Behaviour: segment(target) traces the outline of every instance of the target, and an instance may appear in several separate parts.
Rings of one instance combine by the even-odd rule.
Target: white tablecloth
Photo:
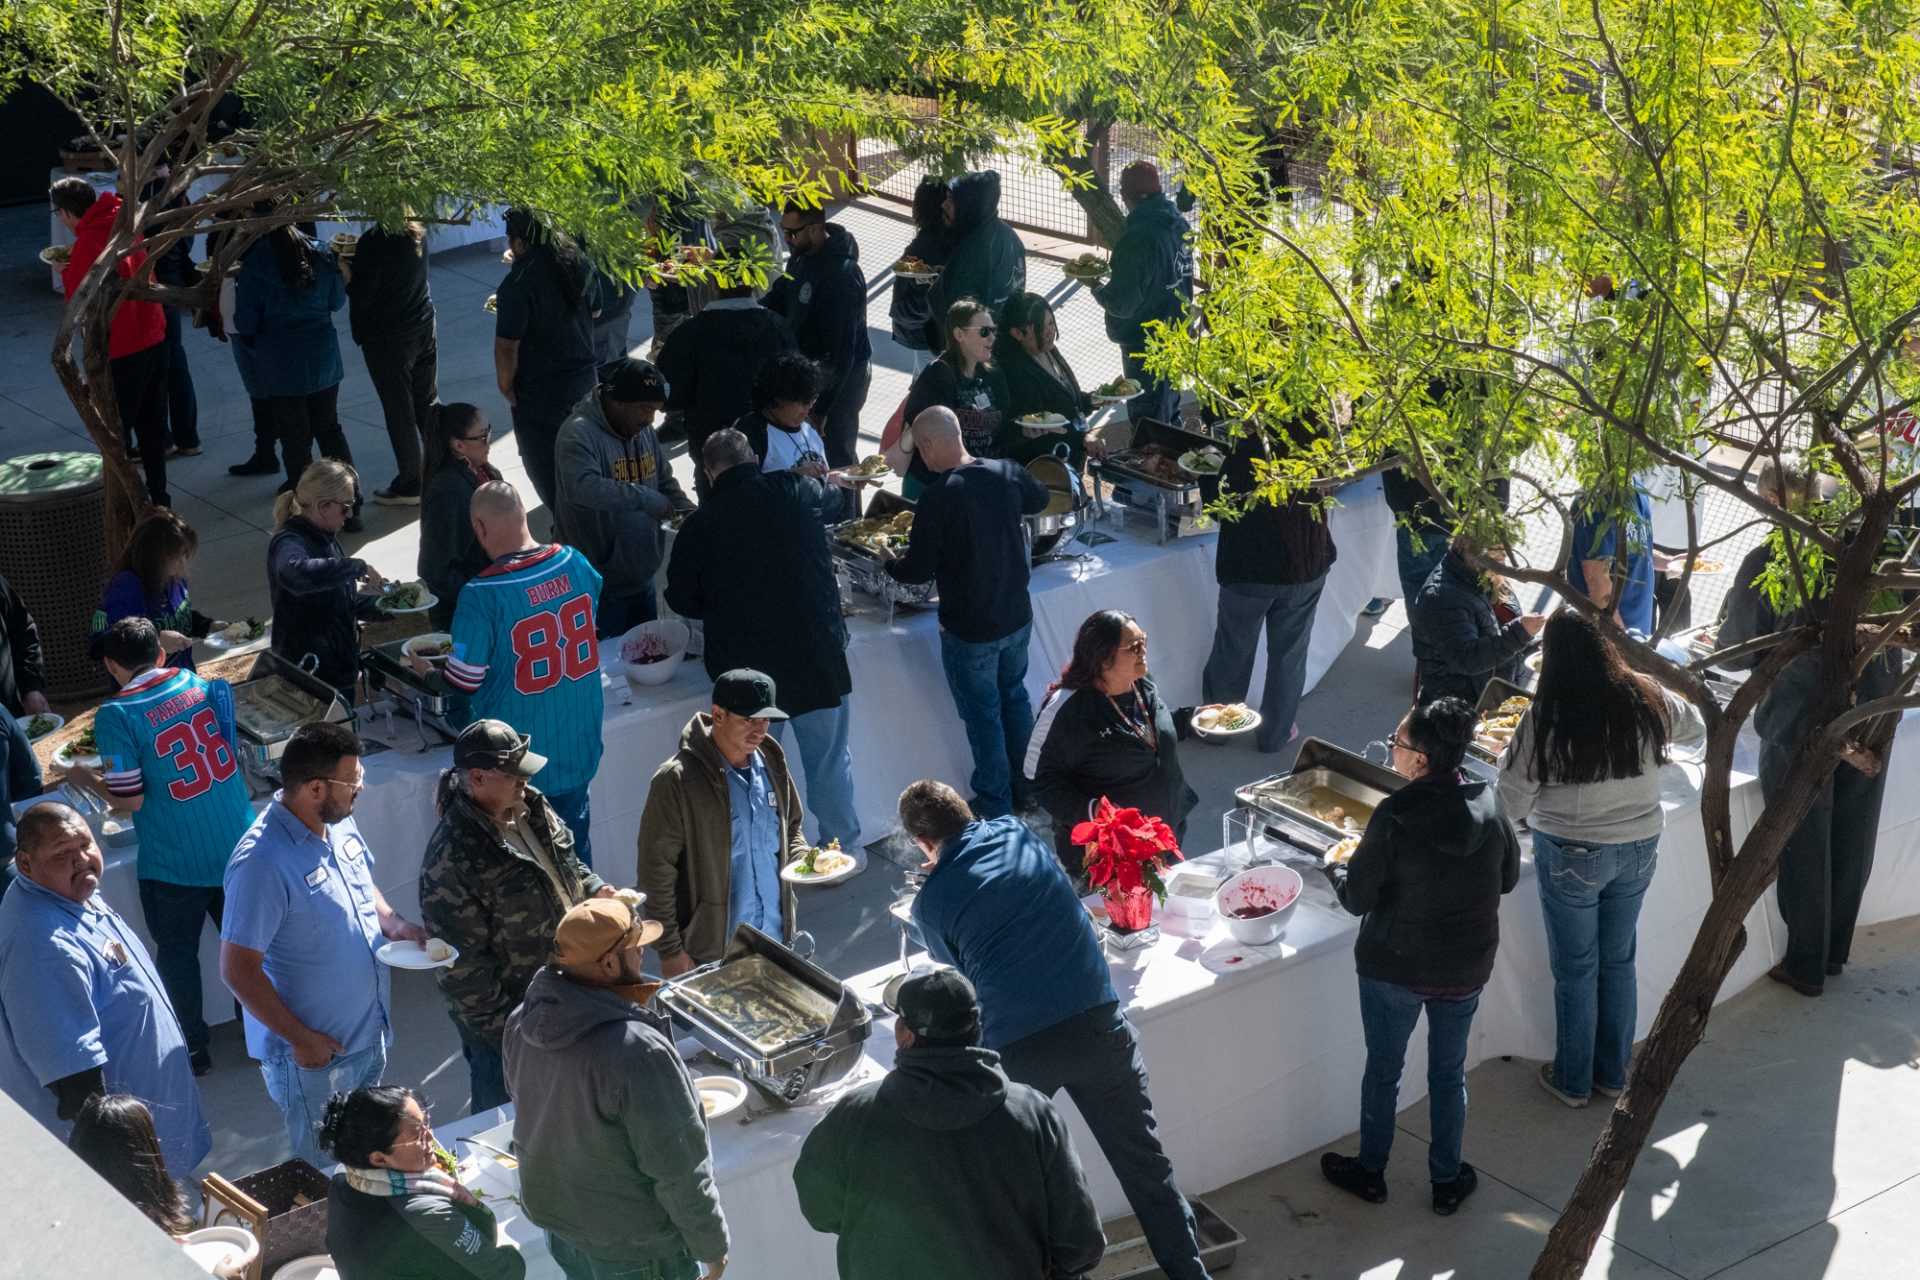
[[[1167,932],[1154,946],[1115,959],[1115,985],[1142,1042],[1162,1141],[1184,1190],[1200,1195],[1320,1147],[1356,1130],[1364,1049],[1351,950],[1358,926],[1316,875],[1275,945],[1240,947],[1216,921],[1198,938]],[[834,1240],[811,1231],[800,1212],[790,1175],[802,1141],[825,1107],[813,1102],[797,1109],[717,1122],[712,1135],[717,1183],[733,1236],[729,1280],[832,1280]],[[1696,793],[1697,765],[1677,763],[1665,772],[1668,827],[1640,923],[1638,1036],[1647,1033],[1661,997],[1676,975],[1710,899]],[[1475,1020],[1469,1067],[1497,1054],[1546,1059],[1553,1046],[1552,988],[1530,855],[1516,890],[1503,902],[1501,951]],[[1879,847],[1861,925],[1920,914],[1920,795],[1890,787],[1882,817]],[[1758,980],[1781,955],[1785,932],[1769,893],[1748,919],[1749,945],[1719,995],[1724,1000]],[[1069,1101],[1061,1098],[1103,1218],[1127,1212],[1118,1184]],[[537,1229],[506,1204],[505,1234],[526,1246],[531,1277],[557,1276]],[[1737,764],[1733,835],[1739,840],[1760,808],[1758,786],[1750,768]],[[1400,1104],[1409,1106],[1425,1094],[1425,1024],[1409,1044]],[[510,1109],[446,1126],[441,1136],[491,1130],[490,1142],[507,1147]],[[891,1027],[877,1021],[860,1079],[873,1079],[892,1059]],[[1909,777],[1920,756],[1911,730],[1897,742],[1892,775]],[[854,988],[871,1001],[889,970],[852,978]],[[497,1168],[485,1176],[498,1191],[513,1188]]]

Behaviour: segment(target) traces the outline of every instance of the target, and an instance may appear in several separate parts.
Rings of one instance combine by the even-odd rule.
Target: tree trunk
[[[1044,157],[1047,163],[1058,171],[1080,177],[1087,181],[1065,184],[1067,192],[1086,215],[1098,242],[1109,247],[1116,244],[1124,228],[1125,215],[1110,190],[1101,160],[1107,152],[1102,144],[1111,122],[1089,119],[1085,125],[1088,146],[1075,155],[1049,149]]]
[[[71,354],[74,331],[82,327],[76,318],[64,318],[57,331],[52,361],[57,375],[103,461],[103,515],[105,556],[109,565],[119,558],[135,523],[152,509],[144,478],[127,458],[123,440],[120,414],[106,360],[111,322],[101,316],[85,322],[84,373]]]

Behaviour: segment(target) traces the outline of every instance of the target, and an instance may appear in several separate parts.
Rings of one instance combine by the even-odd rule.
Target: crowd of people
[[[857,845],[847,632],[826,527],[848,511],[872,357],[858,245],[820,210],[791,207],[777,224],[790,265],[772,290],[655,288],[657,363],[627,353],[628,291],[596,273],[574,241],[519,210],[507,217],[513,263],[497,297],[495,368],[530,482],[555,536],[535,536],[526,499],[489,460],[494,428],[477,405],[436,401],[434,324],[419,226],[370,234],[344,259],[285,227],[248,254],[226,322],[255,409],[257,454],[236,471],[287,468],[267,555],[275,651],[353,699],[364,622],[387,582],[341,545],[362,493],[334,413],[341,366],[330,313],[348,304],[395,450],[396,476],[373,501],[421,507],[420,570],[452,641],[444,676],[465,707],[419,876],[420,921],[393,910],[372,874],[378,843],[354,822],[366,748],[347,724],[305,724],[287,741],[273,798],[255,814],[239,766],[231,687],[195,671],[192,641],[226,625],[190,606],[194,529],[165,508],[140,523],[106,589],[87,644],[113,691],[95,718],[101,765],[68,776],[133,818],[140,901],[154,953],[98,894],[104,859],[85,817],[55,799],[0,820],[18,878],[0,899],[0,1087],[174,1235],[187,1219],[177,1184],[213,1146],[194,1078],[212,1068],[198,956],[206,922],[292,1156],[340,1171],[330,1189],[329,1246],[344,1277],[519,1277],[525,1267],[436,1144],[422,1095],[385,1080],[394,1019],[382,944],[442,939],[459,954],[436,974],[468,1068],[472,1111],[512,1103],[524,1209],[567,1276],[719,1277],[730,1245],[703,1108],[641,960],[669,980],[719,960],[740,925],[794,942],[800,904],[780,869],[817,844]],[[1025,688],[1033,623],[1025,522],[1049,497],[1021,460],[1054,444],[1017,424],[1039,408],[1067,417],[1082,458],[1089,401],[1059,350],[1053,309],[1025,288],[1024,250],[999,216],[996,174],[922,187],[911,251],[940,275],[895,283],[893,329],[920,365],[886,452],[917,512],[910,544],[877,552],[894,580],[938,585],[942,668],[973,759],[969,795],[929,779],[899,796],[898,825],[927,861],[913,922],[939,967],[893,984],[894,1068],[836,1103],[812,1130],[793,1172],[802,1212],[838,1242],[842,1276],[1083,1275],[1102,1257],[1101,1227],[1055,1096],[1074,1098],[1168,1277],[1204,1278],[1194,1218],[1157,1136],[1145,1064],[1087,916],[1073,828],[1103,796],[1184,830],[1198,799],[1179,763],[1195,708],[1172,706],[1149,672],[1147,631],[1124,611],[1094,612],[1036,712]],[[1579,611],[1521,613],[1478,545],[1394,479],[1418,690],[1389,747],[1405,785],[1380,805],[1331,887],[1361,923],[1355,954],[1366,1048],[1358,1155],[1322,1159],[1336,1187],[1381,1202],[1408,1036],[1427,1017],[1432,1207],[1452,1214],[1477,1184],[1462,1156],[1468,1031],[1497,952],[1499,901],[1519,880],[1518,820],[1529,823],[1554,982],[1558,1047],[1539,1084],[1571,1107],[1623,1089],[1636,1020],[1633,936],[1662,832],[1657,768],[1698,723],[1625,663],[1607,628]],[[1320,491],[1307,490],[1223,524],[1214,558],[1219,614],[1202,678],[1208,703],[1246,699],[1264,631],[1258,751],[1279,752],[1294,738],[1312,621],[1336,551]],[[600,645],[652,620],[667,522],[666,605],[703,625],[711,697],[649,782],[629,893],[596,867],[589,791],[603,755]],[[1843,766],[1782,860],[1790,951],[1776,977],[1810,996],[1845,964],[1885,779]],[[1129,412],[1171,417],[1174,392],[1138,363],[1143,326],[1183,319],[1193,274],[1185,224],[1150,164],[1122,175],[1128,225],[1097,298],[1142,395]],[[1569,577],[1628,631],[1651,632],[1656,570],[1644,496],[1583,504]],[[47,710],[34,621],[0,581],[0,773],[12,802],[44,785],[17,718]],[[1540,646],[1539,688],[1491,780],[1462,769],[1481,689]],[[128,407],[166,391],[164,329],[128,303],[115,320],[111,371]],[[1782,678],[1760,703],[1763,789],[1775,790],[1805,729],[1804,682]],[[1753,586],[1765,562],[1750,556],[1734,586],[1722,643],[1795,626]],[[653,215],[685,243],[727,251],[770,229],[748,218],[715,228],[664,202]],[[165,423],[150,406],[128,414],[154,500],[164,502]],[[1275,439],[1254,433],[1231,442],[1221,492],[1250,493]],[[52,201],[88,237],[114,208],[61,182]],[[1803,503],[1804,472],[1786,464],[1761,480],[1771,501]],[[691,494],[673,479],[668,434],[697,461]],[[1304,419],[1275,429],[1298,445],[1322,428]]]

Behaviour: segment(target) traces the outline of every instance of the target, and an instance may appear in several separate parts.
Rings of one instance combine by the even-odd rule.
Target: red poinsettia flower
[[[1162,877],[1170,861],[1183,858],[1171,828],[1161,819],[1142,814],[1137,808],[1118,809],[1107,797],[1101,797],[1090,820],[1077,824],[1070,833],[1071,841],[1085,849],[1085,863],[1091,883],[1109,895],[1130,893],[1144,887],[1152,891],[1158,900],[1165,901],[1165,889]]]

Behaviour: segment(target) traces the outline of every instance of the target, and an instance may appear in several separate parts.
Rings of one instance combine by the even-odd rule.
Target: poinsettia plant
[[[1167,892],[1162,878],[1172,861],[1183,860],[1172,829],[1162,819],[1142,814],[1137,808],[1116,808],[1108,798],[1102,796],[1091,819],[1076,825],[1069,836],[1074,844],[1083,848],[1090,883],[1109,896],[1123,896],[1145,887],[1163,904]]]

